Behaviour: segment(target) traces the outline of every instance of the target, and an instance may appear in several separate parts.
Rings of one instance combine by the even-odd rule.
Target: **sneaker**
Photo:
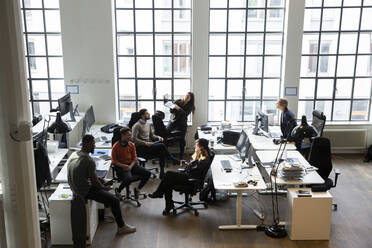
[[[121,192],[117,189],[119,188],[115,188],[114,192],[115,190],[115,195],[120,201],[122,198]]]
[[[134,193],[134,197],[137,201],[139,198],[140,191],[136,188],[133,189]]]
[[[118,234],[123,234],[136,232],[136,227],[126,224],[123,225],[125,226],[118,228],[117,233]]]

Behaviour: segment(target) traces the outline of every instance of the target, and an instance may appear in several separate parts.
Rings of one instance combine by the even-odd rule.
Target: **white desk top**
[[[96,149],[111,149],[111,141],[113,134],[111,133],[105,133],[101,131],[101,127],[105,126],[100,124],[99,124],[95,124],[90,128],[89,133],[87,130],[86,134],[90,134],[94,136],[96,140],[95,147],[96,145]],[[80,148],[81,146],[81,138],[77,145],[76,146],[75,148]],[[105,137],[106,139],[106,141],[102,141],[100,137]]]
[[[274,144],[272,140],[274,139],[263,136],[257,135],[253,135],[251,130],[249,130],[248,133],[248,137],[251,144],[254,150],[258,151],[261,150],[277,150],[279,149],[279,145]],[[287,144],[286,147],[287,150],[296,150],[296,148],[294,144]]]
[[[50,117],[46,116],[33,127],[32,128],[33,135],[35,135],[43,131],[44,122],[44,118],[48,120],[49,118]],[[76,121],[73,122],[69,121],[67,122],[70,126],[72,130],[84,116],[84,113],[80,113],[79,116],[75,116]],[[56,117],[56,112],[52,112],[51,115],[50,120],[49,125],[51,125],[54,121]],[[71,119],[70,118],[70,114],[68,113],[63,116],[62,117],[63,121]],[[47,123],[45,123],[45,128],[47,128]]]
[[[58,185],[58,186],[51,196],[49,197],[49,201],[64,201],[68,200],[71,201],[72,199],[72,195],[73,195],[69,185],[67,184],[69,183],[62,183]]]
[[[210,145],[211,148],[213,148],[216,154],[236,154],[237,152],[236,147],[232,145],[218,144],[217,141],[217,137],[221,137],[222,135],[222,131],[219,131],[221,130],[215,132],[215,135],[212,135],[210,131],[206,131],[209,133],[205,133],[199,129],[198,132],[198,134],[199,138],[203,138],[214,142],[214,146]]]
[[[257,167],[246,169],[241,170],[240,163],[232,159],[227,155],[215,155],[214,159],[211,166],[212,175],[215,188],[221,190],[239,191],[258,190],[266,189],[265,183]],[[233,182],[238,182],[242,181],[246,182],[250,180],[257,180],[258,182],[256,186],[251,185],[253,184],[248,184],[248,187],[235,187]],[[222,169],[221,160],[229,160],[233,169],[231,172],[227,173]]]
[[[314,184],[320,184],[324,183],[324,181],[319,175],[316,171],[308,171],[307,173],[302,180],[297,180],[289,181],[285,180],[279,176],[277,178],[277,184],[286,185],[293,185]],[[261,163],[266,163],[274,161],[276,156],[276,152],[274,151],[256,151],[256,154]],[[287,151],[287,157],[290,158],[297,158],[304,167],[307,168],[311,166],[301,154],[297,151]],[[271,168],[267,168],[265,169],[269,172],[267,173],[270,174]],[[271,178],[274,180],[274,177]]]
[[[67,176],[67,166],[70,160],[71,156],[70,156],[55,179],[55,181],[61,183],[65,183],[68,181]],[[106,161],[97,157],[97,165],[96,170],[107,170],[107,172],[110,168],[111,162],[111,160]],[[111,149],[108,149],[108,154],[111,155]],[[100,149],[95,149],[98,150],[102,150]]]
[[[48,151],[48,155],[50,162],[50,164],[49,165],[51,174],[53,175],[54,170],[55,170],[60,162],[64,157],[67,154],[68,150],[69,149],[57,149],[57,151],[53,153],[49,153]]]

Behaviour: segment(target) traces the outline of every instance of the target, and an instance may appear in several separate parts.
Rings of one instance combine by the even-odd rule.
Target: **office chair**
[[[186,208],[186,210],[189,210],[194,211],[194,215],[197,216],[199,215],[198,209],[193,206],[198,205],[203,205],[205,209],[209,207],[208,206],[207,202],[203,201],[193,202],[192,200],[192,196],[193,196],[200,192],[203,188],[205,179],[211,164],[212,164],[215,155],[214,151],[210,151],[210,162],[207,168],[203,171],[202,176],[201,178],[190,178],[189,181],[189,185],[185,186],[186,185],[175,185],[173,189],[173,190],[185,195],[185,199],[184,202],[176,201],[174,201],[175,204],[179,204],[181,205],[173,209],[173,215],[177,214],[177,210],[180,209]],[[183,168],[178,170],[180,171],[185,171]],[[163,215],[167,214],[163,210]]]
[[[152,116],[152,120],[154,129],[154,133],[159,136],[164,138],[165,141],[164,141],[167,146],[171,146],[176,143],[180,144],[179,145],[180,153],[180,160],[184,159],[183,158],[186,144],[185,138],[186,134],[186,132],[175,130],[169,133],[167,131],[165,126],[163,122],[164,117],[165,119],[165,114],[161,111],[156,111],[156,113]]]
[[[139,112],[134,112],[131,114],[131,118],[128,124],[128,126],[131,130],[132,128],[137,121],[138,123],[139,118],[140,120]]]
[[[331,157],[331,147],[329,139],[324,137],[316,137],[312,139],[311,148],[308,161],[314,167],[318,168],[317,172],[323,179],[326,182],[322,184],[315,184],[311,185],[312,191],[317,192],[322,192],[330,190],[332,188],[336,187],[338,179],[340,172],[338,169],[335,169],[335,177],[334,182],[329,177],[333,167]],[[334,210],[337,210],[337,204],[333,203]]]
[[[111,142],[112,146],[121,138],[120,129],[123,127],[121,126],[117,126],[113,131],[113,136]],[[137,158],[139,165],[145,168],[146,166],[147,159],[143,158],[144,157],[139,157],[137,153]],[[153,171],[154,169],[157,174],[158,172],[158,168],[154,167],[151,168],[146,168],[150,171],[152,178],[156,178],[156,174]]]

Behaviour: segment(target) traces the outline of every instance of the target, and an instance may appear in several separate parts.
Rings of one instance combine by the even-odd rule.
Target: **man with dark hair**
[[[150,119],[150,115],[146,108],[139,111],[140,118],[138,122],[132,127],[133,141],[136,146],[137,152],[141,157],[150,158],[159,158],[160,170],[160,177],[162,178],[164,175],[165,160],[167,158],[171,160],[175,163],[180,163],[175,157],[170,154],[165,144],[161,142],[165,140],[161,137],[153,134],[151,127],[146,121]]]
[[[94,160],[89,155],[89,153],[93,153],[95,148],[95,141],[93,135],[85,135],[82,139],[82,149],[72,154],[67,165],[68,171],[68,182],[73,193],[73,199],[71,205],[71,222],[74,247],[85,247],[86,237],[86,212],[85,203],[87,199],[94,200],[110,207],[118,227],[117,233],[120,234],[135,232],[137,228],[124,223],[121,212],[120,205],[120,201],[115,196],[115,195],[109,192],[110,186],[106,186],[103,184],[104,180],[97,177],[96,170],[96,166]]]
[[[122,182],[119,187],[120,188],[115,189],[115,193],[118,198],[121,199],[121,190],[131,183],[133,180],[133,176],[140,176],[141,180],[138,186],[138,188],[134,188],[134,193],[136,201],[137,200],[141,190],[148,180],[151,174],[148,170],[141,166],[137,162],[136,146],[130,141],[131,137],[131,131],[129,127],[124,127],[120,129],[121,139],[114,144],[111,151],[112,162],[115,166],[114,168],[116,172],[117,176]]]
[[[280,98],[276,104],[276,108],[280,110],[281,111],[280,124],[282,135],[281,139],[282,138],[284,138],[288,140],[288,141],[292,141],[291,133],[294,127],[297,126],[296,120],[294,115],[293,112],[288,109],[288,100],[284,98]]]

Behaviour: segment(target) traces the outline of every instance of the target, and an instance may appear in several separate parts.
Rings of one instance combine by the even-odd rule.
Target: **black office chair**
[[[210,152],[210,162],[208,167],[203,171],[202,176],[201,178],[190,178],[189,180],[190,184],[186,186],[184,185],[178,185],[174,186],[173,190],[185,195],[185,201],[183,202],[178,201],[174,201],[175,204],[179,204],[181,205],[173,209],[173,215],[177,214],[177,210],[185,208],[187,210],[189,210],[194,211],[194,215],[197,216],[199,215],[198,209],[193,206],[198,205],[203,205],[205,209],[209,207],[208,206],[207,202],[203,201],[199,201],[195,202],[192,201],[192,196],[194,196],[198,193],[203,189],[205,179],[211,164],[212,164],[214,157],[215,153],[212,149]],[[163,215],[167,214],[163,210]],[[181,169],[180,169],[180,171],[185,171]]]
[[[131,130],[132,128],[137,121],[138,123],[138,121],[140,118],[139,112],[134,112],[131,114],[131,118],[128,124],[128,126]]]
[[[340,172],[337,168],[335,171],[335,181],[329,178],[331,172],[333,167],[331,157],[331,147],[329,139],[324,137],[316,137],[312,139],[312,143],[308,161],[314,167],[318,168],[317,172],[323,179],[326,182],[322,184],[315,184],[311,185],[312,191],[317,192],[322,192],[330,190],[332,188],[336,187],[338,179]],[[337,210],[337,204],[333,203],[334,210]]]
[[[163,137],[166,140],[164,141],[167,146],[171,146],[177,143],[179,144],[179,145],[180,152],[179,157],[181,161],[183,159],[186,143],[185,139],[186,133],[186,132],[175,130],[169,133],[168,133],[164,124],[163,119],[165,118],[165,114],[161,111],[156,111],[156,113],[152,116],[152,120],[154,129],[154,133],[159,136]]]

